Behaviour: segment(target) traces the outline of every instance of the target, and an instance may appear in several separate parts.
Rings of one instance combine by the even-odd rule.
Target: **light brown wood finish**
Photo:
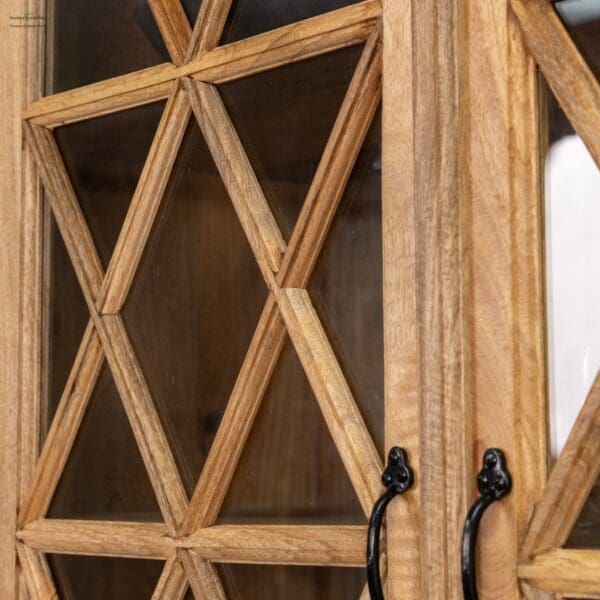
[[[568,597],[600,598],[600,552],[592,550],[565,550],[557,549],[542,554],[529,561],[519,564],[519,577],[536,588]]]
[[[184,597],[189,587],[188,581],[180,561],[175,554],[166,563],[151,600],[183,600]]]
[[[529,48],[565,112],[573,125],[587,146],[596,163],[600,166],[600,84],[571,39],[551,3],[546,0],[510,0],[511,7],[518,20]]]
[[[149,4],[172,60],[174,64],[179,65],[183,63],[187,52],[191,37],[191,27],[183,8],[180,0],[148,0]]]
[[[21,528],[29,522],[40,519],[45,515],[69,455],[104,359],[104,355],[97,335],[91,322],[87,328],[76,358],[74,365],[46,439],[28,491],[24,498],[19,516],[18,525]]]
[[[214,49],[219,44],[233,0],[215,0],[212,2],[205,2],[201,4],[199,13],[193,29],[192,35],[186,57],[186,61],[190,61],[195,57],[204,52]]]
[[[126,299],[149,236],[189,119],[191,110],[185,94],[177,82],[172,87],[172,94],[165,108],[142,172],[116,245],[96,304],[101,313],[116,314],[121,308]]]
[[[58,596],[47,561],[42,553],[35,550],[22,544],[17,544],[18,555],[23,574],[30,593],[34,600],[58,600]]]
[[[183,551],[178,551],[178,555],[181,560],[196,600],[227,600],[226,596],[216,570],[212,564],[201,558],[193,552]]]

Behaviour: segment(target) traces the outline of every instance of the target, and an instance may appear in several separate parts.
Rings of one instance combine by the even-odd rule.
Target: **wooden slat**
[[[519,22],[528,45],[549,84],[575,129],[586,144],[596,162],[600,167],[600,84],[568,34],[553,6],[546,0],[510,0],[511,7]]]
[[[383,464],[372,440],[306,290],[300,289],[286,289],[278,292],[277,299],[289,333],[316,397],[331,434],[365,514],[369,517],[374,504],[380,494]]]
[[[535,588],[559,594],[565,597],[581,596],[587,598],[600,598],[600,551],[592,550],[566,550],[558,549],[539,555],[531,561],[519,564],[518,569],[519,577]]]
[[[285,243],[245,151],[215,87],[207,84],[186,79],[184,85],[197,120],[229,194],[235,209],[261,269],[267,279],[271,272],[278,271],[285,248]]]
[[[285,335],[285,327],[273,295],[270,295],[265,306],[221,421],[190,503],[189,509],[182,527],[182,535],[189,535],[198,528],[212,526],[216,520],[261,402],[263,396],[280,353]]]
[[[564,544],[588,496],[600,473],[600,450],[597,443],[600,438],[600,372],[599,372],[562,452],[551,473],[542,498],[537,507],[521,549],[520,556],[525,559],[561,546]]]
[[[166,562],[160,578],[151,600],[183,600],[184,597],[189,587],[188,581],[180,561],[176,555],[175,555]]]
[[[415,465],[419,455],[420,437],[419,351],[417,331],[415,226],[414,187],[414,162],[406,158],[414,155],[413,88],[413,73],[412,6],[409,0],[383,0],[383,71],[382,134],[382,217],[385,408],[385,448],[400,445],[408,451],[410,462]],[[420,521],[420,486],[416,485],[398,502],[391,503],[386,510],[387,565],[391,589],[387,596],[394,598],[421,598]]]
[[[149,4],[173,63],[179,65],[183,63],[188,49],[191,37],[191,27],[183,8],[180,0],[148,0]]]
[[[56,590],[48,564],[42,553],[35,550],[22,544],[17,544],[18,557],[30,596],[34,600],[58,600],[58,594]]]
[[[53,553],[123,557],[133,558],[168,559],[174,555],[175,545],[164,524],[79,520],[62,520],[48,519],[30,523],[17,533],[17,538],[29,547],[45,553]]]
[[[337,525],[333,526],[299,525],[295,526],[279,525],[266,526],[256,525],[225,525],[202,529],[182,541],[186,547],[193,549],[196,554],[204,559],[214,562],[309,565],[361,567],[365,566],[366,527]]]
[[[90,233],[65,168],[53,135],[49,130],[24,122],[24,129],[28,143],[33,152],[45,190],[80,284],[88,305],[92,305],[98,295],[103,277],[103,270]]]
[[[146,381],[136,358],[120,316],[107,315],[96,320],[97,329],[127,415],[167,527],[171,535],[175,535],[183,519],[187,506],[187,497],[167,438],[156,408],[153,403]]]
[[[190,114],[190,108],[185,93],[176,85],[164,111],[139,180],[120,234],[115,247],[97,303],[100,313],[116,314],[122,307],[132,283],[150,233],[184,135]]]
[[[256,36],[217,48],[202,55],[196,60],[185,67],[185,73],[205,82],[219,83],[243,77],[341,48],[361,43],[367,39],[381,14],[381,0],[367,0],[362,2],[324,14]]]
[[[202,3],[200,9],[193,31],[191,40],[185,61],[191,61],[200,54],[213,49],[218,45],[223,32],[230,9],[232,4],[232,0],[214,0]]]
[[[226,596],[216,570],[212,564],[204,560],[194,553],[180,550],[178,553],[189,581],[196,600],[227,600]]]
[[[20,529],[30,521],[41,519],[45,515],[69,455],[104,359],[104,355],[97,335],[91,322],[87,328],[53,421],[45,441],[31,484],[22,504],[18,522]]]
[[[377,26],[372,33],[359,62],[319,165],[286,250],[278,280],[285,287],[305,287],[321,248],[355,162],[373,118],[381,97],[381,76],[382,66],[381,43],[381,27]]]

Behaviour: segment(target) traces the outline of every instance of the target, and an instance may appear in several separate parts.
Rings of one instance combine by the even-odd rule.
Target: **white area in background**
[[[550,375],[550,418],[552,455],[555,459],[562,449],[600,366],[600,172],[579,136],[571,135],[560,140],[551,147],[546,164],[546,225],[547,281]]]

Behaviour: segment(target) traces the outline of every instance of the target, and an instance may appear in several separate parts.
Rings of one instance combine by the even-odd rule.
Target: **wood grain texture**
[[[135,558],[168,559],[174,555],[175,545],[164,524],[152,523],[135,523],[83,520],[67,520],[49,519],[32,522],[17,532],[17,538],[29,547],[45,553],[74,554]]]
[[[408,0],[383,0],[383,25],[382,184],[383,285],[385,406],[385,448],[400,445],[408,451],[410,461],[414,466],[418,459],[420,443],[419,347],[417,332],[415,224],[414,187],[414,161],[406,158],[414,155],[412,7]],[[391,503],[386,512],[387,568],[389,575],[386,597],[392,600],[421,597],[420,532],[420,488],[418,484],[398,502]],[[370,600],[366,589],[363,600]]]
[[[333,129],[327,143],[283,258],[278,280],[281,285],[287,287],[305,287],[318,257],[339,203],[381,98],[382,43],[381,38],[381,25],[374,29],[364,50],[341,107]]]
[[[191,587],[196,600],[227,600],[223,587],[215,567],[210,563],[203,559],[193,552],[179,550],[178,555],[183,565],[186,574],[190,582]]]
[[[166,106],[152,143],[114,251],[96,304],[100,313],[113,314],[118,313],[125,301],[141,259],[155,219],[189,120],[191,110],[186,96],[177,83],[172,89],[172,94]]]
[[[173,63],[177,65],[182,64],[185,60],[191,37],[191,27],[180,0],[148,0],[149,4]]]
[[[272,373],[280,354],[285,336],[285,326],[272,293],[268,298],[221,421],[190,503],[181,531],[182,535],[188,535],[199,528],[214,525],[255,418]]]
[[[189,587],[188,581],[180,561],[176,555],[175,555],[166,562],[151,600],[183,600],[184,597]]]
[[[563,597],[573,597],[600,598],[600,552],[592,550],[567,550],[557,549],[540,555],[529,561],[520,563],[518,569],[519,577],[536,589],[559,594]]]
[[[35,550],[22,544],[17,544],[18,555],[20,564],[30,597],[34,600],[58,600],[58,596],[47,561],[42,553]]]
[[[87,328],[53,421],[48,433],[28,491],[24,498],[19,516],[18,525],[21,528],[29,522],[44,517],[48,508],[73,445],[104,359],[104,354],[97,334],[91,322]]]
[[[264,526],[258,525],[224,525],[201,529],[182,541],[186,548],[191,548],[199,556],[213,562],[310,565],[332,566],[336,565],[361,567],[365,567],[366,527],[357,526],[275,525]]]
[[[214,0],[210,2],[202,2],[199,13],[195,23],[186,57],[186,62],[190,61],[202,53],[213,49],[217,47],[221,38],[232,3],[232,0]]]
[[[383,464],[358,408],[306,290],[288,288],[277,293],[277,298],[287,329],[318,402],[332,437],[366,516],[370,516],[374,504],[380,494]]]
[[[598,441],[600,437],[600,373],[599,373],[581,410],[565,446],[552,470],[542,498],[537,506],[532,520],[521,548],[520,555],[523,560],[539,554],[559,547],[564,544],[588,496],[600,473],[600,461],[598,453]]]
[[[203,83],[185,79],[184,83],[192,108],[230,197],[262,272],[268,281],[271,273],[279,270],[283,253],[285,249],[285,243],[245,151],[225,108],[216,87]]]
[[[522,30],[527,44],[550,86],[572,124],[587,146],[596,163],[600,166],[600,83],[580,53],[564,27],[551,3],[546,0],[510,0],[510,4]]]

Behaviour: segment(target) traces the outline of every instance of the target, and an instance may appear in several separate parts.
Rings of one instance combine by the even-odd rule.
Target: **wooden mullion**
[[[306,290],[298,289],[284,289],[276,295],[286,326],[319,404],[325,420],[366,516],[370,516],[374,504],[380,494],[383,464],[362,417]]]
[[[212,0],[209,2],[202,2],[200,9],[192,34],[190,43],[186,57],[186,62],[189,62],[202,53],[213,49],[217,46],[222,35],[233,0]]]
[[[196,553],[185,550],[179,550],[178,554],[190,583],[192,590],[196,600],[227,600],[223,587],[215,567],[212,564],[198,556]]]
[[[104,356],[97,334],[91,322],[87,328],[53,421],[47,436],[28,491],[24,498],[17,525],[21,528],[29,522],[40,519],[45,515],[69,455],[102,365]]]
[[[188,535],[199,528],[212,526],[216,520],[250,431],[265,391],[280,354],[285,336],[285,327],[272,293],[268,299],[243,363],[190,503],[188,512],[181,529],[181,535]]]
[[[172,94],[166,106],[146,160],[126,217],[110,261],[97,303],[98,310],[102,313],[115,314],[121,309],[131,286],[171,174],[186,128],[190,114],[190,106],[185,94],[176,83]]]
[[[166,435],[143,373],[134,352],[120,316],[114,315],[106,315],[95,319],[95,323],[121,398],[164,519],[171,535],[175,535],[187,509],[187,496]]]
[[[148,0],[149,4],[173,63],[179,65],[183,63],[188,49],[191,37],[191,26],[181,4],[180,0]]]
[[[572,40],[551,3],[546,0],[510,0],[510,4],[523,32],[527,44],[550,86],[572,124],[587,146],[596,163],[600,168],[600,83]]]
[[[596,482],[600,473],[600,451],[598,447],[600,436],[600,374],[599,372],[566,443],[552,471],[542,497],[536,508],[520,552],[521,558],[526,559],[561,546],[565,543],[593,486]]]
[[[286,287],[305,287],[312,271],[353,167],[381,98],[382,53],[381,40],[381,27],[379,24],[373,31],[363,52],[322,157],[286,250],[278,278],[279,283]]]
[[[166,563],[156,587],[151,600],[183,600],[184,597],[189,587],[188,581],[180,561],[175,554]]]
[[[230,197],[263,274],[268,282],[272,272],[278,271],[285,248],[285,243],[245,151],[225,108],[217,90],[214,86],[185,78],[184,85],[187,92],[195,115]]]
[[[48,564],[44,555],[38,551],[19,543],[17,546],[18,557],[31,600],[57,600],[58,596]]]

